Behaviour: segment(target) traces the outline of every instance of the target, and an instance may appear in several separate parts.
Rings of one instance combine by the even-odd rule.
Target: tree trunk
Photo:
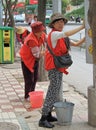
[[[89,0],[89,4],[88,17],[88,21],[90,26],[92,30],[92,38],[93,52],[93,79],[94,81],[93,80],[94,85],[93,85],[96,89],[96,82],[95,84],[96,80],[96,13],[95,15],[96,9],[96,0]]]
[[[88,17],[88,21],[90,26],[92,30],[92,36],[93,50],[93,63],[96,64],[96,12],[95,14],[96,10],[96,0],[89,0],[89,4]]]
[[[96,0],[89,0],[89,4],[88,17],[88,21],[90,26],[92,30],[92,39],[93,53],[92,52],[93,56],[92,54],[93,58],[93,86],[89,87],[88,90],[88,123],[93,126],[96,127],[96,98],[95,100],[96,96],[96,13],[95,15],[96,9]]]
[[[6,5],[9,17],[9,21],[7,22],[9,22],[9,26],[14,27],[15,25],[14,20],[13,13],[11,9],[12,8],[11,5],[11,1],[7,1]]]
[[[4,26],[8,25],[9,26],[14,27],[15,25],[14,21],[14,17],[13,13],[17,2],[19,1],[17,0],[14,1],[10,0],[1,0],[4,11],[5,17],[4,22]],[[14,8],[11,7],[14,6]]]
[[[48,0],[38,0],[38,20],[43,22],[44,26],[45,25],[45,21],[46,11],[46,1]]]
[[[44,26],[45,25],[45,21],[46,9],[46,0],[38,0],[38,20],[43,22]],[[39,79],[38,77],[39,81],[44,81],[48,80],[47,72],[45,71],[44,62],[44,57],[40,59],[39,70]],[[44,49],[43,46],[42,49]]]

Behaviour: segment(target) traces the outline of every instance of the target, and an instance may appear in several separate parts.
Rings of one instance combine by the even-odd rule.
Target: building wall
[[[18,0],[18,2],[25,2],[25,0]]]

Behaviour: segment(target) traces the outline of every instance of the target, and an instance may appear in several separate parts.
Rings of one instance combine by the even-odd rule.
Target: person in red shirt
[[[16,37],[17,41],[22,44],[24,44],[24,41],[26,37],[30,32],[28,29],[20,26],[16,27],[15,26]]]
[[[31,24],[36,22],[37,20],[37,15],[34,15],[33,20],[32,18]]]
[[[21,47],[24,43],[25,38],[27,37],[30,32],[28,29],[22,26],[16,26],[15,29],[15,40],[16,38],[15,45],[15,56],[16,56],[20,53],[18,53]]]
[[[32,32],[30,32],[30,33],[26,38],[24,41],[24,43],[20,50],[20,55],[22,62],[21,62],[23,70],[24,79],[25,83],[25,99],[29,99],[29,92],[34,91],[35,89],[36,83],[38,78],[38,74],[39,60],[41,57],[42,56],[44,55],[44,51],[41,50],[43,49],[41,49],[44,44],[45,37],[45,33],[44,32],[45,28],[42,23],[43,22],[38,21],[30,25],[31,29],[32,27]]]
[[[39,126],[42,127],[48,128],[52,128],[55,126],[50,122],[57,121],[57,118],[53,116],[52,117],[52,112],[54,105],[54,103],[60,101],[60,97],[59,94],[61,89],[63,76],[63,72],[64,74],[68,74],[68,70],[67,72],[68,67],[60,68],[56,68],[56,65],[55,67],[53,56],[48,49],[48,46],[45,53],[45,68],[48,72],[48,77],[50,82],[48,88],[48,89],[44,103],[42,109],[42,115],[39,121]],[[61,56],[67,53],[68,51],[65,41],[65,38],[70,36],[78,32],[83,29],[85,28],[84,24],[83,24],[79,27],[69,31],[65,32],[63,30],[64,26],[67,22],[67,20],[62,14],[58,13],[54,13],[51,17],[51,20],[49,26],[51,29],[50,33],[48,34],[47,43],[48,45],[51,49],[55,55],[60,56]],[[84,38],[77,42],[77,46],[84,42]],[[70,45],[75,46],[76,46],[76,43],[70,41]]]

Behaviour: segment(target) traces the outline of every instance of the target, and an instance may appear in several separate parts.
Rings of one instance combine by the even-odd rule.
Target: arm
[[[33,41],[28,41],[27,45],[29,46],[34,57],[37,59],[42,58],[40,57],[44,56],[45,52],[45,50],[43,50],[39,47],[35,45],[37,44]]]
[[[61,31],[63,32],[56,31],[52,32],[51,37],[52,45],[54,49],[57,43],[57,40],[61,38],[68,37],[82,30],[83,28],[84,30],[84,24],[79,27],[70,31],[65,32]]]
[[[45,55],[45,51],[41,51],[40,54],[40,58]]]
[[[83,28],[84,30],[84,25],[81,25],[81,26],[75,29],[65,32],[65,35],[68,36],[74,35],[76,33],[82,30]]]
[[[22,39],[20,38],[21,36],[21,34],[17,34],[16,32],[16,38],[18,42],[22,42]]]
[[[73,46],[79,46],[85,42],[85,37],[80,40],[76,42],[70,41],[72,47]]]

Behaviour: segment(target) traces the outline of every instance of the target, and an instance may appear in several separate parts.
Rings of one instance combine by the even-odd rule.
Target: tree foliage
[[[52,4],[52,0],[47,0],[47,4]]]
[[[70,16],[74,16],[75,18],[79,16],[82,18],[80,19],[84,19],[84,6],[76,10],[71,11],[73,12],[68,13],[65,15],[68,20],[70,20]]]
[[[69,2],[67,1],[69,0],[62,0],[62,12],[63,14],[66,13],[66,8]]]
[[[47,0],[38,0],[38,20],[43,22],[44,26],[45,25],[45,21],[46,9],[46,4]],[[40,62],[39,73],[39,81],[44,81],[48,79],[47,74],[45,70],[44,63],[44,58],[45,57],[41,58],[39,64]],[[44,49],[42,45],[42,51]]]
[[[70,0],[71,4],[74,6],[82,4],[84,1],[85,0]]]
[[[9,0],[1,0],[3,8],[4,15],[5,17],[3,23],[4,21],[4,26],[8,25],[9,26],[14,27],[14,20],[13,13],[15,9],[16,3],[19,1],[17,0],[13,0],[15,1]]]

